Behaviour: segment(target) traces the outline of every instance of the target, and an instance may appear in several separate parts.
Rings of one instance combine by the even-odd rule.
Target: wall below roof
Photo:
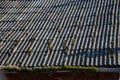
[[[65,72],[57,72],[53,73],[5,73],[6,77],[10,80],[119,80],[119,73],[113,72],[99,72],[95,74],[87,73],[79,73]]]

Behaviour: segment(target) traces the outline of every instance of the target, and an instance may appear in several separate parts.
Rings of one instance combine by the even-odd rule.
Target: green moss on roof
[[[23,67],[9,66],[3,66],[5,67],[0,67],[0,71],[11,72],[51,72],[64,71],[77,72],[87,72],[94,73],[98,72],[98,68],[94,67],[88,67],[74,66],[58,66],[44,67],[33,67],[29,68],[27,67]]]

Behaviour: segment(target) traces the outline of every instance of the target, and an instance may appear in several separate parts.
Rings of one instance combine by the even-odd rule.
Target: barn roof
[[[119,26],[120,22],[119,16],[120,12],[120,1],[118,0],[39,0],[35,1],[0,1],[0,64],[1,66],[5,66],[9,64],[11,65],[20,66],[32,67],[41,66],[61,66],[65,65],[76,66],[116,66],[120,65],[120,30]]]

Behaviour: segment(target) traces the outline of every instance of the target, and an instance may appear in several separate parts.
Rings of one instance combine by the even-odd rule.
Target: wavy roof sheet
[[[3,66],[10,64],[10,65],[21,66],[33,67],[34,66],[59,66],[68,65],[75,66],[73,65],[84,66],[116,66],[120,65],[120,27],[119,29],[120,21],[120,1],[118,0],[39,0],[37,1],[0,1],[0,65]]]

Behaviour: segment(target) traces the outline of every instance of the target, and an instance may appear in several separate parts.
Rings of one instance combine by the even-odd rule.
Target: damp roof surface
[[[120,65],[120,27],[119,29],[120,21],[120,1],[118,0],[39,0],[35,1],[0,1],[0,65],[3,66],[9,65],[22,66],[30,67],[49,66],[61,66],[65,65],[74,66],[118,66]]]

